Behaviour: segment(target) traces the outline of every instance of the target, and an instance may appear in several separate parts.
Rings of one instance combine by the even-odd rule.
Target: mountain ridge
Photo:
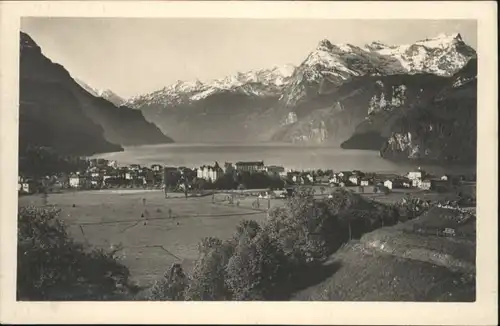
[[[365,149],[378,149],[391,135],[391,127],[401,113],[433,98],[441,87],[472,59],[478,59],[475,50],[466,44],[459,33],[449,35],[445,34],[403,45],[388,45],[377,41],[361,46],[349,44],[334,44],[328,40],[320,40],[315,48],[279,83],[264,84],[255,79],[243,85],[232,77],[220,78],[226,81],[224,89],[199,83],[191,84],[197,86],[186,91],[181,87],[166,87],[169,91],[152,92],[129,100],[131,106],[142,111],[147,119],[156,123],[162,130],[171,132],[175,139],[182,141],[225,141],[229,139],[239,141],[272,141],[311,144],[328,144],[359,147],[359,141],[353,141],[353,137],[362,137],[371,142],[364,145]],[[365,137],[370,132],[373,137]]]
[[[20,151],[27,147],[33,145],[51,148],[64,155],[89,155],[102,152],[121,151],[124,146],[131,145],[165,143],[172,142],[172,139],[166,136],[153,124],[146,121],[140,111],[125,107],[118,107],[104,99],[93,95],[79,85],[62,65],[53,62],[44,55],[41,49],[28,34],[20,32],[20,122],[19,126],[20,142]]]

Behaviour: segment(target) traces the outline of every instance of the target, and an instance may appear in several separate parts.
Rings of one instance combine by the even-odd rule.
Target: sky
[[[418,40],[436,36],[441,33],[460,33],[465,42],[474,48],[477,48],[477,23],[473,20],[375,20],[263,19],[177,18],[64,18],[30,17],[21,20],[21,30],[29,34],[41,48],[45,56],[65,67],[73,77],[80,79],[95,88],[110,90],[125,98],[158,90],[179,80],[188,81],[197,80],[206,81],[249,70],[269,68],[288,64],[299,65],[323,38],[335,43],[348,43],[360,46],[377,40],[387,44],[411,44]]]

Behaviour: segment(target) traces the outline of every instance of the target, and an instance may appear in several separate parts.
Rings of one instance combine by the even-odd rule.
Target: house
[[[411,180],[421,180],[425,175],[425,171],[424,171],[419,168],[417,171],[412,171],[408,172],[407,176],[406,177]]]
[[[132,180],[137,179],[138,175],[139,174],[135,171],[128,171],[130,172],[125,172],[125,177],[123,177],[127,180]]]
[[[115,169],[117,168],[117,161],[113,160],[108,162],[107,166],[112,168]]]
[[[286,173],[286,179],[296,183],[298,179],[300,176],[300,172],[295,171],[291,171]]]
[[[157,164],[153,164],[152,166],[151,164],[151,170],[156,172],[160,172],[162,169],[163,168],[162,165]]]
[[[78,174],[74,174],[70,176],[69,181],[69,186],[73,188],[83,188],[87,187],[88,183],[87,179],[84,175]]]
[[[90,182],[90,186],[93,188],[98,188],[101,184],[102,186],[102,181],[100,179],[96,178],[92,178]]]
[[[35,185],[36,185],[34,181],[29,179],[26,179],[22,181],[20,191],[24,193],[30,194],[35,192]]]
[[[213,166],[203,166],[197,169],[197,178],[202,179],[213,182],[223,175],[224,171],[217,164]]]
[[[129,167],[129,169],[133,171],[137,171],[141,170],[141,166],[138,164],[131,164]]]
[[[430,190],[432,188],[432,184],[431,180],[427,179],[420,181],[418,188],[419,187],[421,189],[426,190]]]
[[[361,179],[359,176],[355,175],[350,175],[348,179],[350,183],[354,185],[358,185],[360,183],[360,179]]]
[[[282,171],[284,172],[280,172],[279,175],[280,178],[286,178],[288,174],[288,171]]]
[[[360,186],[369,186],[370,184],[370,180],[366,178],[362,178],[361,180],[360,178]]]
[[[455,233],[455,229],[451,228],[445,228],[442,233],[444,234],[442,235],[449,236],[455,236],[456,232]]]
[[[336,173],[335,172],[330,180],[331,183],[340,184],[341,182],[345,182],[344,183],[349,180],[349,178],[352,174],[351,172],[347,171],[341,171],[343,172]]]
[[[118,175],[115,173],[106,173],[108,174],[104,174],[102,178],[103,179],[103,183],[108,179],[114,179],[118,178]]]
[[[235,163],[236,167],[237,172],[255,172],[264,170],[264,162],[262,161],[257,161],[251,162],[237,162]]]
[[[393,189],[394,184],[393,180],[386,180],[383,184],[386,188],[391,189]]]
[[[404,180],[402,180],[402,184],[403,188],[411,188],[412,186],[412,181],[411,181],[408,179]]]
[[[263,169],[270,175],[278,175],[281,173],[285,172],[285,168],[281,166],[271,165],[272,166],[267,166]]]

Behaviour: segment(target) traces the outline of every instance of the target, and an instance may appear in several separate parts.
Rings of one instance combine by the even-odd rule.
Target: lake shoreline
[[[322,146],[285,143],[234,143],[229,142],[208,144],[198,143],[174,143],[123,147],[125,151],[96,154],[87,158],[102,158],[116,161],[120,165],[139,164],[149,166],[155,164],[171,166],[196,168],[203,165],[212,165],[216,162],[222,165],[226,162],[249,161],[263,161],[267,165],[279,165],[292,170],[331,169],[335,171],[343,171],[358,170],[379,173],[393,173],[400,174],[420,167],[425,170],[439,174],[451,173],[458,174],[475,173],[476,165],[441,164],[437,162],[402,160],[392,160],[381,157],[378,151],[346,149],[336,146]]]

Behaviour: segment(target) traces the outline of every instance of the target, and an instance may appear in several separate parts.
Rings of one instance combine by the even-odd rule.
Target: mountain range
[[[86,87],[84,88],[74,80],[65,68],[44,56],[41,49],[28,34],[21,32],[20,37],[20,75],[19,142],[20,156],[27,147],[47,147],[63,155],[89,155],[102,152],[119,151],[123,150],[123,146],[146,144],[168,143],[174,141],[162,133],[153,123],[147,122],[141,112],[125,106],[118,106],[103,98]]]
[[[147,119],[156,123],[162,130],[178,141],[188,142],[233,141],[239,142],[272,141],[314,144],[336,144],[346,148],[381,150],[384,157],[395,157],[461,160],[461,156],[452,153],[459,124],[443,119],[438,124],[451,133],[451,137],[435,134],[435,129],[424,133],[407,121],[411,118],[431,125],[443,117],[429,109],[436,106],[436,111],[453,116],[455,113],[473,117],[476,110],[475,98],[477,93],[475,81],[453,87],[462,76],[474,81],[475,50],[464,42],[460,34],[442,35],[405,45],[390,45],[374,42],[361,47],[348,44],[333,44],[327,40],[320,41],[298,66],[279,67],[246,72],[211,81],[178,82],[152,93],[136,96],[126,101],[127,106],[141,110]],[[394,141],[409,134],[416,136],[410,141]],[[465,94],[468,100],[462,102],[449,99]],[[445,154],[440,153],[440,148],[448,148]]]
[[[119,107],[125,104],[126,100],[122,97],[118,95],[111,90],[107,89],[102,90],[91,86],[83,81],[77,78],[73,78],[75,81],[77,83],[85,90],[89,93],[96,97],[100,97],[112,103],[116,106]]]

